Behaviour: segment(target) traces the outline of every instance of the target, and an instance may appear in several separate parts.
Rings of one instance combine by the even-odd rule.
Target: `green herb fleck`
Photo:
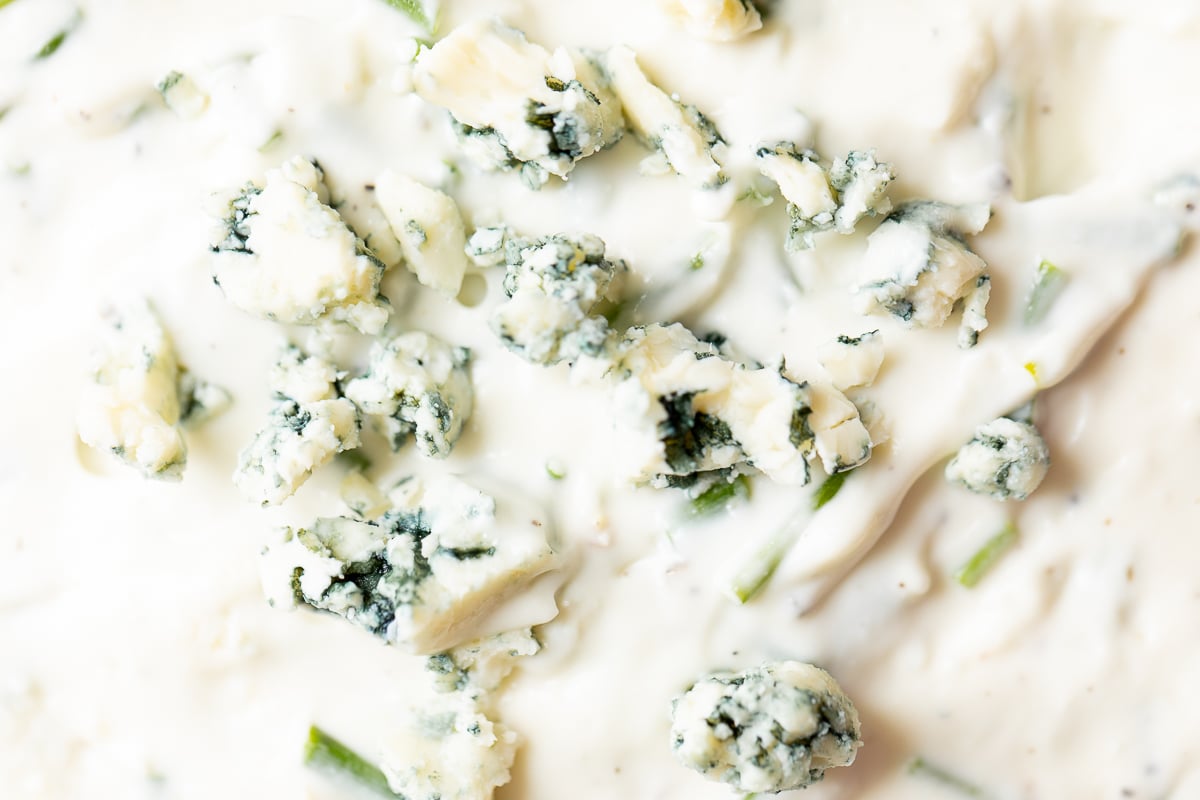
[[[958,776],[930,763],[920,756],[915,756],[907,762],[905,769],[909,775],[922,775],[940,783],[968,797],[984,797],[983,791],[977,786]]]
[[[704,256],[697,252],[690,260],[689,265],[691,270],[697,271],[703,268],[705,264]]]
[[[687,516],[694,519],[706,517],[723,510],[736,501],[742,499],[748,499],[751,494],[751,488],[749,480],[746,475],[738,475],[731,481],[719,481],[706,489],[690,501],[687,510]]]
[[[48,58],[54,54],[61,46],[71,32],[71,28],[65,28],[57,33],[42,46],[34,56],[34,60],[43,60]]]
[[[546,463],[545,468],[547,475],[553,480],[563,480],[566,476],[565,466],[557,460],[551,460]]]
[[[177,71],[171,71],[162,79],[156,84],[156,88],[159,93],[164,96],[184,78],[183,74]]]
[[[1049,261],[1042,260],[1037,269],[1032,287],[1026,302],[1023,320],[1025,325],[1030,326],[1037,324],[1044,318],[1068,281],[1070,275]]]
[[[848,470],[829,476],[813,494],[812,503],[812,507],[814,511],[819,510],[836,496],[842,487],[850,470]]]
[[[403,13],[431,34],[435,32],[437,23],[436,12],[432,15],[427,11],[425,3],[420,0],[384,0],[387,4]]]
[[[277,129],[271,134],[269,138],[265,141],[257,148],[259,153],[264,153],[271,149],[283,139],[284,137],[283,131]]]
[[[971,588],[975,586],[1003,554],[1015,544],[1018,535],[1017,530],[1012,522],[1007,522],[1003,528],[986,542],[955,574],[955,579],[964,587]]]
[[[400,797],[391,789],[383,772],[342,743],[314,725],[310,728],[304,751],[303,763],[307,766],[325,770],[342,776],[384,797]]]

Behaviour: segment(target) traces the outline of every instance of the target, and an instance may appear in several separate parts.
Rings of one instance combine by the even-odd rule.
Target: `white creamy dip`
[[[679,176],[638,171],[650,151],[631,134],[535,192],[513,172],[484,173],[463,158],[443,110],[411,93],[411,40],[424,32],[380,0],[153,2],[149,0],[0,0],[0,408],[0,798],[326,798],[372,796],[301,763],[306,731],[315,723],[376,763],[404,759],[403,735],[427,676],[423,661],[331,615],[269,607],[262,589],[260,553],[287,527],[346,512],[338,491],[348,466],[335,458],[277,508],[247,503],[229,476],[272,405],[267,378],[281,342],[309,343],[310,332],[239,312],[212,282],[209,247],[222,198],[298,154],[319,160],[337,210],[388,265],[403,252],[367,187],[388,169],[447,192],[472,229],[502,222],[529,236],[586,231],[604,239],[608,257],[629,262],[630,323],[683,321],[695,332],[721,331],[735,356],[820,379],[819,351],[837,336],[880,330],[886,353],[877,381],[851,396],[880,412],[873,456],[818,513],[811,512],[812,490],[752,477],[752,498],[692,522],[683,491],[631,487],[621,474],[610,387],[577,371],[531,364],[505,349],[489,326],[504,269],[470,269],[457,300],[424,286],[400,264],[384,274],[391,334],[418,329],[470,350],[474,408],[450,456],[436,461],[365,430],[373,478],[384,484],[411,473],[470,475],[544,505],[566,565],[489,625],[540,623],[542,652],[523,659],[495,698],[496,717],[520,739],[511,783],[496,791],[499,800],[698,800],[736,795],[678,764],[671,753],[669,703],[703,674],[792,658],[828,669],[859,709],[864,743],[855,761],[797,796],[815,800],[954,798],[963,790],[905,766],[917,755],[997,800],[1200,799],[1200,543],[1200,384],[1195,377],[1200,255],[1178,232],[1197,219],[1181,202],[1152,204],[1157,188],[1200,169],[1200,9],[1185,0],[1025,0],[1013,3],[778,0],[741,39],[708,42],[678,20],[677,3],[443,0],[438,34],[495,15],[545,48],[629,46],[655,84],[701,110],[721,131],[728,186],[705,190]],[[991,273],[990,324],[972,350],[956,346],[957,313],[942,329],[909,329],[889,317],[860,315],[852,300],[873,219],[851,236],[819,232],[815,249],[786,253],[786,203],[753,164],[758,144],[811,138],[824,157],[871,149],[896,172],[890,199],[992,204],[990,224],[970,242]],[[78,441],[75,418],[108,307],[145,296],[190,372],[231,392],[230,409],[185,432],[188,459],[181,482],[155,481]],[[1037,395],[1035,419],[1052,453],[1048,478],[1027,501],[1002,503],[945,482],[943,464],[978,426]],[[743,606],[727,596],[733,571],[779,534],[796,540],[762,594]],[[1043,258],[1072,274],[1042,325],[1021,324],[1027,291]],[[952,576],[1008,520],[1019,530],[1016,542],[971,590]],[[361,375],[372,338],[341,328],[331,342],[340,366]],[[188,77],[166,106],[154,85],[174,70]],[[775,202],[733,199],[751,184]],[[40,48],[65,30],[57,50],[39,59]]]

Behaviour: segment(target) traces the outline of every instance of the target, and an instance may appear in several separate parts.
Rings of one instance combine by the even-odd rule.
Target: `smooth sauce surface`
[[[262,512],[239,497],[228,476],[267,408],[265,375],[285,330],[233,310],[208,278],[209,199],[299,152],[320,158],[351,222],[370,226],[368,183],[387,166],[437,184],[456,149],[440,111],[392,88],[412,26],[381,2],[152,3],[141,0],[80,4],[15,0],[0,20],[0,200],[0,296],[8,297],[0,369],[6,390],[0,434],[0,782],[7,798],[344,797],[348,791],[299,764],[306,726],[316,721],[368,755],[382,754],[423,665],[331,617],[267,608],[259,585],[258,554],[276,526],[340,512],[337,465],[326,468],[280,509]],[[1197,255],[1190,249],[1153,272],[1128,314],[1116,302],[1089,331],[1116,322],[1076,373],[1039,399],[1038,419],[1055,461],[1040,492],[1015,509],[951,488],[922,458],[904,462],[914,487],[865,559],[833,570],[798,616],[796,593],[811,585],[801,545],[762,601],[738,608],[720,592],[730,565],[781,524],[804,497],[756,478],[754,500],[702,525],[680,524],[681,494],[628,489],[615,474],[606,393],[505,353],[485,324],[500,281],[474,310],[423,291],[398,268],[385,281],[399,327],[425,329],[475,350],[476,413],[444,469],[500,476],[550,506],[576,563],[541,654],[525,662],[500,699],[501,718],[525,739],[504,799],[729,798],[730,791],[678,767],[669,751],[667,703],[702,672],[792,656],[829,668],[860,708],[866,742],[858,762],[800,796],[812,798],[951,798],[955,793],[902,769],[918,753],[1002,798],[1200,798],[1200,709],[1189,684],[1200,671],[1198,551],[1200,422],[1190,330],[1199,323]],[[995,349],[1034,265],[1039,214],[1012,201],[1092,188],[1102,200],[1075,199],[1072,214],[1111,231],[1161,181],[1198,166],[1200,14],[1183,3],[1056,2],[974,3],[781,2],[763,30],[735,44],[702,44],[669,27],[650,3],[447,2],[442,26],[495,13],[545,46],[630,44],[657,82],[709,113],[737,153],[799,130],[794,108],[809,114],[824,153],[875,147],[899,174],[892,197],[996,202],[997,216],[978,244],[996,274]],[[811,365],[813,348],[842,326],[880,327],[893,347],[873,400],[898,419],[913,406],[902,377],[928,375],[934,387],[963,389],[969,358],[954,347],[952,328],[919,333],[842,309],[862,241],[835,241],[810,258],[783,254],[783,207],[736,208],[723,223],[701,220],[682,181],[638,175],[643,150],[630,139],[534,194],[509,175],[482,175],[467,167],[448,186],[471,223],[502,220],[530,232],[594,231],[654,289],[669,283],[718,225],[736,244],[714,301],[681,314],[699,330],[720,329],[747,357]],[[189,464],[182,484],[153,483],[76,443],[72,422],[100,307],[124,292],[150,296],[191,370],[232,390],[234,409],[189,437]],[[962,589],[948,577],[1010,514],[1019,521],[1020,541],[975,590]],[[212,99],[204,115],[185,122],[159,106],[153,84],[173,68],[190,74]],[[1119,271],[1156,245],[1139,238],[1127,257],[1100,236],[1077,255]],[[68,24],[76,25],[52,58],[30,57]],[[408,451],[387,474],[431,468]],[[547,478],[547,460],[563,464],[565,481]]]

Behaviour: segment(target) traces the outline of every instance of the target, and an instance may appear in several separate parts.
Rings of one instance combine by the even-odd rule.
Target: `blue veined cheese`
[[[94,354],[92,380],[83,390],[77,422],[80,440],[93,447],[110,451],[148,477],[179,480],[186,462],[186,447],[180,428],[180,406],[178,383],[181,371],[170,338],[147,303],[142,300],[111,311],[106,317],[107,327],[101,344]]]
[[[232,397],[226,389],[196,376],[184,367],[180,366],[177,384],[180,411],[179,416],[180,424],[187,428],[196,428],[225,412],[232,403]]]
[[[597,314],[603,303],[616,294],[619,281],[628,270],[624,261],[606,259],[604,242],[596,236],[559,234],[534,240],[515,238],[506,243],[506,273],[503,284],[508,299],[495,308],[490,321],[491,327],[508,349],[531,362],[548,365],[564,361],[572,362],[583,355],[600,355],[608,345],[610,333],[607,321]]]
[[[171,71],[155,85],[165,105],[181,118],[190,120],[200,116],[209,106],[209,96],[199,88],[191,77],[177,71]]]
[[[527,40],[523,33],[493,20],[479,20],[459,27],[418,56],[412,75],[414,89],[424,100],[447,109],[459,125],[458,131],[465,153],[483,169],[521,169],[525,181],[535,189],[546,182],[550,174],[565,178],[578,161],[616,143],[623,136],[624,124],[620,108],[599,68],[588,55],[576,49],[560,48],[552,52]]]
[[[1049,449],[1036,427],[1028,423],[1002,417],[977,427],[971,440],[966,443],[946,466],[945,475],[947,479],[964,487],[973,492],[1002,500],[1024,500],[1039,486],[1047,473],[1050,463]]]
[[[737,39],[761,29],[762,21],[759,12],[750,0],[658,0],[664,11],[689,34],[706,40],[723,42]]]
[[[296,346],[288,346],[272,369],[269,381],[275,400],[266,424],[247,447],[241,451],[233,480],[246,498],[264,506],[281,504],[304,483],[315,469],[328,462],[336,453],[359,447],[359,414],[353,403],[341,395],[337,384],[343,376],[333,364],[318,356],[305,354]]]
[[[375,180],[375,196],[402,250],[406,266],[422,284],[452,297],[459,293],[467,264],[465,251],[466,243],[465,226],[456,203],[448,195],[388,169]]]
[[[549,538],[549,521],[543,511],[516,497],[497,499],[450,475],[405,479],[388,493],[389,509],[373,519],[322,518],[305,528],[287,530],[284,542],[268,550],[263,570],[267,593],[276,604],[303,604],[334,613],[391,643],[421,653],[439,653],[469,640],[475,623],[538,576],[559,566],[559,557]]]
[[[472,411],[473,391],[469,373],[470,352],[467,348],[453,346],[425,332],[413,331],[372,345],[367,373],[346,385],[346,396],[366,414],[377,418],[393,450],[398,450],[410,437],[414,437],[417,449],[426,456],[443,459],[450,453]]]
[[[610,371],[616,381],[614,397],[622,433],[621,451],[632,481],[660,485],[684,485],[695,480],[699,474],[743,465],[753,466],[778,483],[805,485],[810,478],[808,463],[818,460],[829,475],[863,464],[871,456],[872,440],[853,403],[830,384],[791,380],[782,366],[750,367],[725,360],[713,345],[699,340],[683,326],[655,324],[628,330]]]
[[[901,205],[870,235],[863,265],[865,279],[856,292],[862,313],[888,313],[909,325],[919,327],[939,327],[944,324],[959,301],[964,301],[965,309],[959,335],[959,346],[972,347],[987,324],[985,313],[990,286],[986,263],[967,246],[965,236],[981,232],[990,217],[990,208],[986,205],[954,206],[932,201],[922,201]]]
[[[384,266],[328,204],[330,199],[321,168],[315,162],[296,156],[277,169],[268,171],[264,185],[249,184],[228,203],[221,238],[213,247],[213,278],[231,303],[246,312],[283,323],[310,325],[327,322],[344,322],[364,333],[378,333],[387,321],[390,304],[379,293]]]
[[[859,221],[865,217],[888,213],[891,209],[891,202],[886,196],[886,188],[894,177],[888,164],[876,161],[873,151],[853,151],[825,166],[816,152],[798,147],[792,142],[782,142],[758,147],[756,157],[761,173],[774,181],[787,201],[790,226],[787,242],[789,252],[813,248],[815,233],[833,230],[843,234],[853,233]]]
[[[716,152],[724,146],[724,141],[711,121],[693,106],[682,103],[676,96],[668,94],[650,81],[638,64],[635,53],[626,46],[615,46],[604,53],[603,64],[613,89],[620,101],[630,128],[641,140],[656,151],[664,166],[700,188],[713,188],[723,185],[727,180]]]
[[[830,674],[814,665],[793,661],[768,664],[738,673],[716,673],[700,680],[672,703],[672,745],[679,762],[711,779],[729,784],[740,792],[777,792],[804,788],[822,779],[827,768],[851,765],[862,742],[859,717],[856,708]]]
[[[426,660],[426,669],[433,675],[435,688],[440,692],[461,691],[478,698],[498,688],[515,667],[519,658],[537,654],[542,646],[530,628],[506,631],[479,639],[431,656]]]
[[[393,792],[406,800],[490,800],[496,788],[508,783],[519,740],[517,735],[502,724],[490,719],[478,697],[466,692],[454,692],[437,696],[426,705],[414,710],[407,722],[385,745],[380,766]]]
[[[818,361],[825,370],[834,386],[843,391],[854,388],[868,386],[873,382],[881,367],[885,356],[885,350],[883,340],[879,330],[873,330],[854,336],[840,335],[833,341],[827,343],[818,349]]]
[[[468,239],[465,246],[465,253],[468,259],[476,266],[482,268],[501,266],[505,264],[507,242],[514,238],[514,232],[506,225],[500,225],[482,227],[475,230]]]
[[[623,469],[633,482],[665,485],[693,482],[698,474],[733,467],[745,458],[727,423],[717,415],[719,405],[732,380],[733,365],[721,358],[715,345],[699,340],[681,324],[655,324],[629,329],[619,347],[611,372],[616,383],[613,391],[618,427],[618,441]]]

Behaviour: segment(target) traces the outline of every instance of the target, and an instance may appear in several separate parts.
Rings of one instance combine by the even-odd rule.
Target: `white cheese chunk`
[[[213,278],[233,305],[249,313],[283,323],[310,325],[328,321],[348,323],[363,333],[379,333],[389,314],[388,301],[379,294],[384,266],[328,204],[329,196],[320,167],[310,160],[295,156],[278,169],[269,171],[263,186],[249,185],[229,203],[223,223],[222,239],[213,246]]]
[[[185,442],[179,429],[180,409],[178,386],[180,370],[171,340],[149,305],[142,301],[113,310],[108,316],[105,334],[93,357],[93,380],[83,388],[77,422],[80,440],[94,448],[110,451],[148,477],[178,480],[186,463]]]
[[[464,692],[439,696],[426,706],[416,709],[410,722],[385,745],[381,767],[392,790],[407,800],[490,800],[496,788],[508,783],[518,741],[516,734],[488,718],[477,701]]]
[[[452,297],[458,294],[467,265],[465,253],[466,239],[464,223],[456,203],[447,195],[391,170],[387,170],[375,180],[375,195],[402,250],[407,268],[415,275],[420,283]]]
[[[964,445],[947,465],[945,471],[946,478],[974,492],[1002,500],[1024,500],[1039,486],[1047,473],[1050,463],[1049,449],[1036,427],[1031,424],[1002,417],[977,427],[971,440]]]
[[[533,187],[543,185],[551,174],[565,178],[578,161],[618,142],[625,129],[619,105],[598,68],[586,53],[562,47],[553,53],[527,40],[523,33],[492,20],[481,20],[460,26],[418,57],[412,75],[415,92],[428,102],[446,108],[461,127],[457,133],[469,146],[471,159],[485,169],[521,169],[525,180]]]
[[[268,594],[276,603],[302,603],[340,615],[393,644],[421,653],[438,653],[470,640],[476,623],[538,576],[558,566],[560,560],[549,540],[549,521],[542,510],[516,497],[497,500],[451,475],[406,479],[388,494],[390,508],[375,519],[321,518],[308,527],[288,531],[284,543],[269,550],[264,568]]]
[[[262,505],[277,505],[290,497],[315,469],[329,461],[336,453],[359,447],[359,419],[357,410],[351,401],[341,396],[337,383],[342,376],[334,365],[319,357],[304,354],[297,347],[287,347],[271,371],[270,386],[276,398],[266,424],[240,454],[233,480],[247,498]]]
[[[723,145],[723,140],[713,124],[693,106],[684,104],[652,83],[638,64],[635,53],[626,46],[616,46],[605,52],[603,62],[614,91],[619,98],[629,125],[641,140],[658,152],[673,171],[699,188],[714,188],[726,183],[726,178],[714,150]]]
[[[683,764],[714,780],[726,782],[741,792],[777,792],[804,788],[822,779],[827,768],[851,765],[862,742],[857,710],[830,674],[813,665],[787,660],[738,673],[718,673],[705,677],[673,702],[671,737],[676,756]]]
[[[365,413],[377,417],[394,451],[398,450],[410,437],[414,437],[418,451],[429,457],[443,458],[449,454],[472,410],[473,393],[469,372],[470,353],[466,348],[452,346],[427,333],[414,331],[372,345],[368,370],[365,375],[350,382],[346,388],[346,396]]]
[[[834,386],[843,391],[858,387],[869,386],[875,379],[884,360],[885,352],[882,336],[878,330],[862,333],[856,337],[842,335],[832,342],[827,343],[818,350],[818,360],[829,376]]]
[[[194,119],[202,114],[209,106],[209,96],[198,87],[191,77],[176,71],[171,71],[156,86],[166,106],[183,119]]]
[[[723,42],[737,39],[762,28],[762,20],[756,7],[748,0],[659,0],[659,4],[667,14],[689,34],[706,40]]]

